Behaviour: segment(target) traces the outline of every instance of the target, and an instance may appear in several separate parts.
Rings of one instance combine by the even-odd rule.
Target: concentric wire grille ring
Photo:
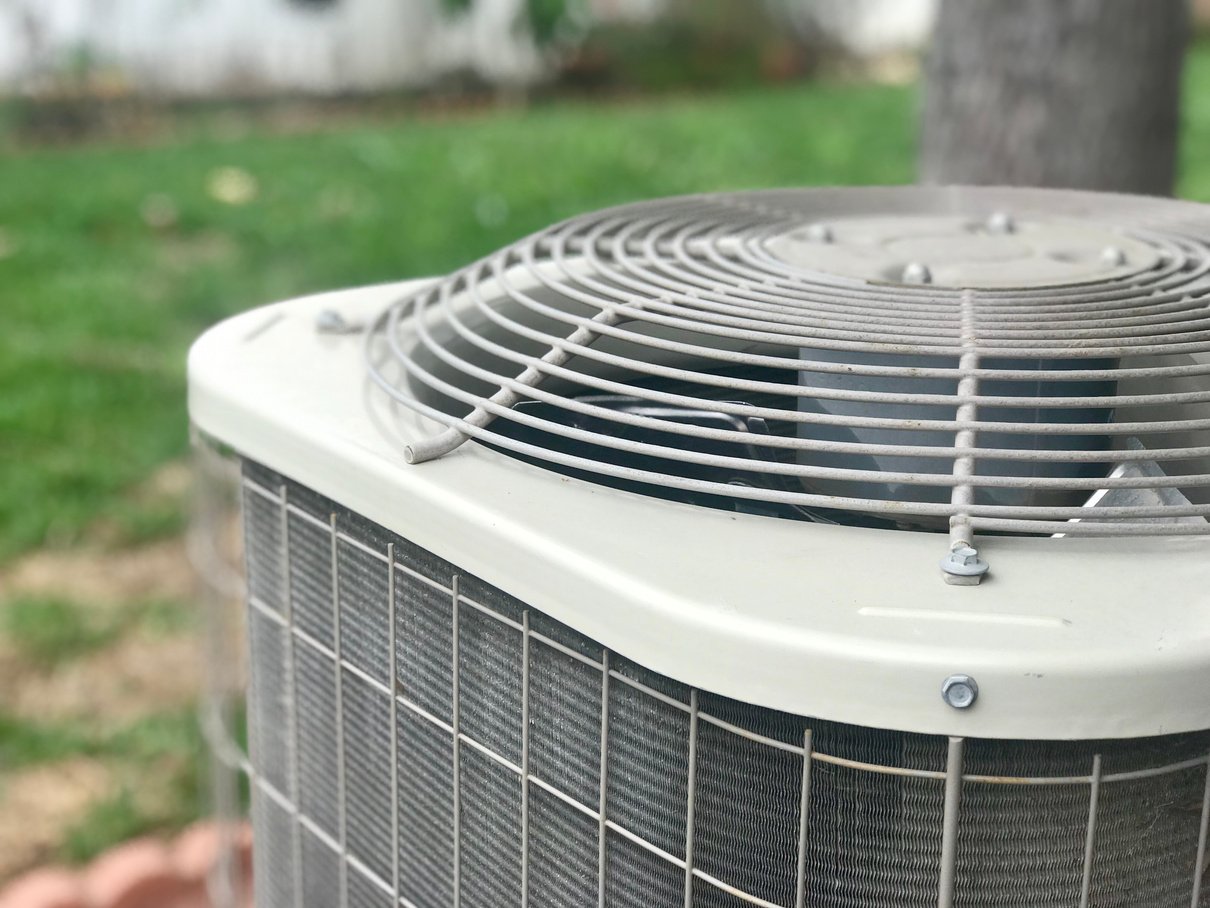
[[[1210,405],[1209,220],[1201,206],[1163,200],[1023,190],[901,188],[876,190],[803,190],[692,197],[626,206],[559,223],[394,303],[366,336],[369,374],[395,401],[448,427],[439,437],[412,443],[411,460],[429,460],[471,438],[563,471],[745,507],[833,523],[866,516],[880,525],[949,529],[956,539],[981,531],[1076,535],[1180,535],[1210,533]],[[791,263],[783,253],[785,239],[815,224],[844,226],[849,218],[898,217],[909,234],[920,217],[953,219],[985,256],[988,216],[1008,209],[1022,226],[1008,246],[1028,245],[1033,223],[1080,236],[1081,224],[1114,231],[1140,261],[1134,270],[1090,267],[1088,276],[1051,285],[950,287],[847,276]],[[1089,254],[1052,246],[1028,253],[1063,266]],[[1115,267],[1126,256],[1113,248],[1093,251]]]

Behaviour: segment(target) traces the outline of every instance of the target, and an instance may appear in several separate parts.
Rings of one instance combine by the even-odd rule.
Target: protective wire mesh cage
[[[758,906],[840,908],[907,906],[1208,906],[1210,892],[1202,892],[1210,801],[1210,733],[1195,733],[1133,740],[1052,742],[949,738],[830,722],[778,712],[694,689],[633,663],[456,566],[269,469],[239,462],[248,583],[244,609],[219,609],[213,703],[208,726],[218,754],[215,788],[222,810],[234,815],[248,796],[255,828],[255,895],[258,908],[301,905],[430,908],[450,906]],[[250,662],[247,750],[243,748],[238,665],[230,660],[245,621]],[[234,861],[222,889],[235,893],[242,884]]]
[[[412,442],[407,455],[415,461],[431,460],[470,437],[545,466],[611,485],[644,485],[646,494],[811,521],[946,530],[965,540],[974,532],[1082,535],[1184,535],[1210,532],[1210,406],[1210,317],[1207,313],[1210,226],[1201,207],[1167,200],[1056,191],[898,187],[894,188],[749,192],[644,202],[573,218],[535,234],[402,299],[385,311],[365,340],[370,376],[397,402],[446,426],[444,433]]]

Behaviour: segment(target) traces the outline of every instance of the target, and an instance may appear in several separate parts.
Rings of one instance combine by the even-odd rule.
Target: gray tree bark
[[[1166,195],[1173,191],[1176,163],[1181,75],[1189,28],[1188,0],[942,0],[926,67],[919,170],[922,182],[1021,185],[1100,189]]]

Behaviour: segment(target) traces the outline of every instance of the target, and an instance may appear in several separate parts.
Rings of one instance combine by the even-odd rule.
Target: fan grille
[[[630,661],[429,552],[250,462],[243,481],[250,601],[249,759],[242,764],[252,782],[257,906],[441,908],[488,905],[533,906],[843,908],[1094,904],[1106,908],[1207,908],[1210,894],[1202,885],[1210,807],[1207,732],[1135,740],[1051,742],[948,738],[809,719],[695,690]],[[296,583],[303,564],[316,583]]]
[[[1033,190],[899,188],[760,192],[694,197],[625,206],[557,224],[396,302],[366,337],[370,374],[394,399],[448,427],[441,437],[413,442],[412,460],[438,456],[470,437],[563,471],[705,496],[715,502],[828,521],[846,514],[872,515],[891,525],[1045,534],[1200,534],[1210,532],[1210,358],[1210,316],[1207,312],[1210,219],[1202,206],[1165,200]],[[967,281],[966,288],[910,283],[919,272],[892,281],[905,235],[940,218],[967,238],[932,241],[938,277]],[[1022,287],[997,286],[995,255],[1027,245]],[[874,217],[894,225],[895,243],[860,227]],[[848,264],[833,273],[818,268],[832,247]],[[784,251],[791,240],[810,250],[804,257]]]

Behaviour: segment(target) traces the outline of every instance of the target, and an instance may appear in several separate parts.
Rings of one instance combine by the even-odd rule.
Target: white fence
[[[467,69],[496,84],[527,83],[542,75],[543,60],[524,31],[514,27],[524,0],[475,0],[468,14],[453,17],[441,11],[441,0],[0,0],[0,89],[34,91],[75,72],[106,73],[115,83],[132,89],[178,95],[221,95],[284,91],[329,94],[422,85],[451,70]],[[763,0],[795,23],[818,29],[859,52],[877,52],[897,43],[915,44],[924,39],[934,0]],[[587,0],[592,17],[643,19],[657,15],[668,0]]]

